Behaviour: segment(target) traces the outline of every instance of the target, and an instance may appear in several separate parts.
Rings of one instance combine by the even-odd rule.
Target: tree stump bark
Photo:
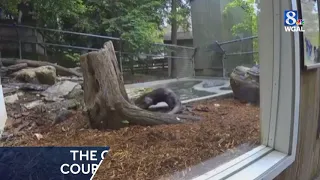
[[[129,101],[120,72],[113,45],[111,41],[105,43],[104,48],[98,51],[88,53],[81,56],[80,62],[83,73],[84,83],[83,85],[84,89],[84,100],[87,110],[89,121],[92,128],[99,129],[117,129],[127,126],[122,121],[128,121],[129,123],[143,125],[173,124],[185,122],[176,115],[171,115],[163,113],[155,113],[144,110],[134,105]]]

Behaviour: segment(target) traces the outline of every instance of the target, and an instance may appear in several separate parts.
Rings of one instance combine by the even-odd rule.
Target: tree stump
[[[250,69],[250,68],[242,66],[237,66],[231,74],[230,77],[230,84],[235,98],[241,100],[239,101],[247,102],[258,105],[260,101],[260,94],[259,73],[259,69],[254,66],[254,67]]]
[[[106,129],[117,129],[127,126],[123,121],[127,121],[133,124],[144,125],[173,124],[185,122],[180,119],[178,115],[171,115],[163,113],[151,112],[141,109],[130,102],[126,92],[121,74],[119,68],[112,42],[108,40],[105,44],[103,49],[85,54],[80,57],[80,62],[84,80],[83,88],[84,92],[84,99],[90,124],[92,128],[101,130]]]

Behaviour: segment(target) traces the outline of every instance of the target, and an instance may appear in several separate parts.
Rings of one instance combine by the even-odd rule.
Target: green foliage
[[[18,15],[17,6],[19,4],[20,0],[10,0],[8,1],[4,1],[0,3],[6,8],[7,12],[8,11],[13,15]]]
[[[171,0],[112,0],[31,0],[34,6],[38,26],[43,27],[96,34],[118,37],[122,39],[125,43],[121,50],[139,53],[143,52],[147,53],[157,51],[158,46],[153,46],[150,44],[163,42],[163,32],[162,25],[165,20],[169,20],[173,17],[170,11]],[[82,36],[47,32],[46,37],[50,42],[68,44],[76,46],[83,46],[100,48],[106,39],[89,38]],[[189,1],[181,0],[177,0],[178,6],[176,17],[179,26],[186,28],[189,27],[188,18],[190,15]],[[17,16],[17,6],[20,0],[9,0],[4,6]],[[119,44],[114,40],[115,49],[119,50]],[[75,57],[71,59],[78,59],[72,54],[68,53],[68,56]]]
[[[127,50],[134,51],[141,51],[142,48],[146,52],[150,48],[152,43],[159,42],[163,41],[163,34],[160,28],[160,24],[162,23],[162,18],[163,14],[162,7],[162,0],[140,0],[138,1],[124,0],[120,2],[119,1],[107,0],[108,4],[101,4],[104,9],[108,9],[108,11],[100,11],[102,16],[101,21],[101,25],[104,29],[104,31],[113,34],[113,36],[120,37],[125,41],[129,43],[129,46],[127,46]]]
[[[244,17],[242,22],[234,25],[231,30],[233,34],[234,35],[238,34],[242,32],[251,31],[253,35],[254,36],[258,34],[258,17],[255,11],[254,4],[255,4],[255,0],[233,0],[232,2],[228,3],[223,12],[225,14],[229,13],[231,11],[235,8],[242,8],[245,12]],[[254,39],[253,42],[253,49],[254,51],[258,51],[258,39]],[[256,54],[255,53],[254,58],[254,59],[256,63],[260,60],[258,60],[258,55]]]
[[[233,10],[232,9],[241,7],[245,12],[243,20],[244,21],[240,23],[235,25],[232,27],[232,31],[234,34],[245,31],[250,30],[253,32],[253,35],[257,35],[258,29],[257,20],[257,16],[255,12],[254,6],[255,0],[245,0],[247,1],[241,0],[233,0],[232,2],[228,3],[223,12],[226,13],[227,13]]]
[[[80,54],[78,53],[76,53],[64,51],[63,53],[67,59],[68,60],[75,62],[78,62],[80,58]]]

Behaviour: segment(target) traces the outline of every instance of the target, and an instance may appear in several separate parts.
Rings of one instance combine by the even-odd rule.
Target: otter
[[[151,105],[155,105],[159,103],[160,102],[165,102],[168,106],[170,110],[168,113],[169,114],[174,114],[179,113],[182,109],[182,105],[180,99],[171,89],[167,88],[157,88],[152,91],[141,96],[134,101],[135,104],[139,107],[143,109],[148,109]]]

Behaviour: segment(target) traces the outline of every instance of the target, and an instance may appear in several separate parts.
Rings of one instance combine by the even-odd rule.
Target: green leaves
[[[154,46],[150,45],[157,42],[163,42],[163,34],[162,25],[172,17],[170,13],[170,6],[171,0],[83,0],[31,0],[34,5],[38,26],[80,32],[104,35],[122,38],[127,44],[124,50],[132,52],[139,52],[143,51],[147,53],[153,50]],[[47,34],[54,42],[61,42],[67,44],[81,46],[92,43],[98,47],[101,40],[93,40],[93,38],[55,33]],[[181,0],[177,0],[178,4],[177,12],[175,15],[178,25],[186,29],[190,26],[188,19],[190,16],[190,10],[189,1]],[[17,15],[16,7],[20,0],[11,0],[6,2],[5,7]]]
[[[242,22],[233,26],[232,31],[234,34],[238,34],[237,33],[249,30],[253,32],[254,35],[258,34],[257,33],[257,16],[255,12],[254,6],[255,0],[234,0],[228,4],[227,5],[224,9],[223,13],[226,14],[231,11],[235,8],[239,8],[240,7],[244,10],[245,14]]]
[[[228,3],[223,12],[225,16],[227,14],[235,8],[237,8],[241,7],[244,11],[245,12],[244,17],[242,22],[234,25],[231,30],[234,35],[247,31],[251,31],[253,35],[254,36],[258,34],[258,20],[255,8],[254,9],[255,1],[256,0],[233,0],[232,2]],[[258,51],[258,39],[254,39],[253,42],[253,49],[254,51]],[[255,62],[258,62],[258,55],[255,54],[254,57]]]

